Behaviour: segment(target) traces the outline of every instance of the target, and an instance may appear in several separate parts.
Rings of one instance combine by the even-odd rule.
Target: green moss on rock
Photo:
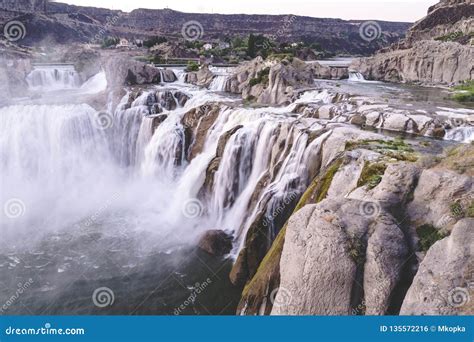
[[[366,185],[370,189],[375,188],[381,181],[387,167],[386,163],[373,163],[365,162],[364,166],[357,184],[359,188],[360,187]]]
[[[419,248],[426,253],[433,244],[449,235],[443,232],[442,232],[431,225],[426,224],[421,226],[416,229],[419,239]]]

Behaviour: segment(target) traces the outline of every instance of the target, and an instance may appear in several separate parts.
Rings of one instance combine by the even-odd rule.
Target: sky
[[[334,18],[368,20],[372,19],[379,20],[414,22],[425,16],[429,7],[440,0],[204,0],[135,0],[131,1],[119,0],[60,0],[64,2],[75,5],[100,7],[123,10],[128,12],[137,8],[148,8],[157,9],[168,8],[180,11],[193,13],[252,14],[287,14],[302,15],[323,18]]]

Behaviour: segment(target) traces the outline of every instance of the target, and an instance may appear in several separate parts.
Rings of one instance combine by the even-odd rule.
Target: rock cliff
[[[386,49],[382,50],[374,56],[357,60],[352,64],[350,68],[363,74],[366,79],[375,80],[429,84],[454,84],[474,79],[474,48],[472,44],[474,32],[474,4],[469,0],[443,0],[436,5],[430,8],[427,16],[419,21],[408,31],[406,39]]]
[[[29,34],[22,40],[22,44],[35,44],[47,38],[60,43],[81,42],[88,43],[96,37],[116,36],[132,38],[136,37],[167,36],[174,39],[180,36],[184,24],[191,21],[198,21],[202,27],[202,39],[209,40],[227,37],[246,36],[251,33],[272,36],[278,33],[275,39],[288,42],[303,41],[310,43],[319,43],[326,51],[334,53],[367,55],[398,40],[404,36],[409,26],[408,23],[387,22],[381,21],[379,23],[382,29],[381,38],[374,42],[368,43],[359,36],[360,21],[346,21],[339,19],[325,19],[288,15],[231,15],[184,13],[167,9],[158,10],[138,9],[129,13],[92,7],[82,7],[53,2],[25,1],[18,2],[12,7],[5,2],[0,3],[0,20],[6,21],[23,14],[30,14],[19,19],[24,23]],[[39,6],[41,11],[31,11]]]

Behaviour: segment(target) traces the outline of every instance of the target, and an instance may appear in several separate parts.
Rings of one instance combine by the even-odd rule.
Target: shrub
[[[194,72],[199,70],[199,64],[193,61],[189,61],[186,70],[188,72]]]

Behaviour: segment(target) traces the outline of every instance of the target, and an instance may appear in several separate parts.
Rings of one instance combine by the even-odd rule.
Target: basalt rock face
[[[429,84],[454,84],[474,79],[474,48],[472,44],[474,21],[474,3],[469,0],[444,0],[429,9],[428,15],[416,23],[409,31],[405,40],[393,45],[389,49],[384,49],[373,57],[356,60],[349,68],[363,74],[365,78],[375,80]]]
[[[190,72],[186,74],[185,82],[192,84],[199,86],[206,87],[210,85],[214,77],[214,75],[209,69],[207,65],[204,65],[199,71],[195,72]]]
[[[427,254],[420,266],[417,274],[406,296],[400,314],[405,315],[474,315],[474,305],[472,301],[474,290],[472,284],[472,277],[474,269],[474,218],[460,220],[454,227],[450,236],[434,244]]]
[[[13,1],[14,6],[9,5],[12,1],[3,1],[0,5],[0,18],[9,20],[20,14],[28,13],[32,16],[23,19],[29,33],[21,43],[34,44],[43,40],[48,36],[54,41],[61,43],[76,42],[91,42],[97,34],[101,38],[108,36],[117,36],[133,38],[138,36],[147,37],[158,35],[174,37],[181,34],[183,23],[197,21],[202,25],[205,36],[210,39],[221,38],[228,35],[237,36],[247,35],[251,33],[271,36],[280,41],[305,41],[309,43],[318,43],[327,51],[334,53],[357,54],[367,55],[402,38],[409,27],[409,23],[379,22],[383,30],[381,38],[371,43],[364,41],[359,34],[360,21],[346,21],[339,19],[323,19],[297,16],[271,15],[229,15],[184,13],[166,9],[160,10],[137,9],[129,13],[92,7],[82,7],[53,2],[23,0],[25,1]]]
[[[255,100],[258,104],[275,105],[287,105],[294,100],[298,89],[305,88],[312,86],[314,77],[312,69],[301,60],[294,58],[291,62],[286,60],[281,61],[269,60],[264,60],[260,57],[259,57],[239,67],[227,83],[226,90],[235,93],[241,93],[244,100]]]
[[[469,43],[469,39],[463,41],[462,36],[468,36],[473,33],[474,21],[474,6],[471,0],[443,0],[430,8],[426,17],[414,24],[407,34],[407,41],[413,41],[434,39],[453,34],[459,35],[455,39],[464,43]]]
[[[398,82],[432,84],[451,84],[474,79],[474,47],[466,46],[452,42],[424,41],[418,41],[413,43],[412,47],[408,49],[378,54],[373,57],[358,60],[353,63],[350,68],[359,72],[367,79],[372,80],[381,80],[391,82]]]
[[[106,74],[108,85],[111,89],[124,86],[142,85],[158,83],[168,81],[173,81],[177,78],[171,70],[161,70],[157,68],[149,66],[144,63],[121,57],[114,57],[104,61],[104,67]]]
[[[390,140],[380,140],[377,134],[357,132],[347,128],[334,127],[331,135],[321,147],[321,168],[260,265],[256,273],[246,285],[238,309],[238,314],[255,315],[361,315],[408,314],[428,315],[451,314],[472,314],[472,276],[473,266],[472,233],[474,196],[471,167],[474,150],[472,146],[461,146],[427,165],[424,159],[407,161],[406,149],[400,145],[394,156]],[[429,227],[431,234],[425,234],[421,228]],[[427,203],[432,200],[435,205],[432,209]]]

